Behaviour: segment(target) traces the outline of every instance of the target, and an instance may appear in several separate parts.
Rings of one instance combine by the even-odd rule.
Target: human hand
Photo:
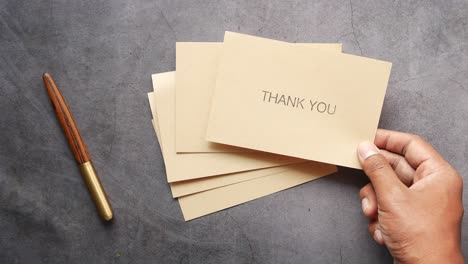
[[[460,176],[440,155],[434,148],[418,136],[399,132],[379,129],[375,139],[375,145],[369,142],[361,143],[358,148],[358,155],[364,171],[372,181],[361,189],[360,194],[364,214],[369,220],[368,229],[376,242],[387,247],[394,258],[395,263],[464,263],[460,245],[461,233],[461,222],[463,214],[462,193],[463,184]]]

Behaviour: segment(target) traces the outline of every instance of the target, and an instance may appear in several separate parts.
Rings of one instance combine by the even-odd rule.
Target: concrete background
[[[165,178],[164,166],[152,126],[146,95],[152,89],[150,74],[175,69],[175,41],[222,41],[224,31],[229,30],[293,42],[343,42],[345,52],[394,62],[380,127],[420,134],[434,145],[464,177],[468,177],[468,2],[463,0],[425,1],[330,1],[248,1],[172,1],[117,0],[97,1],[38,1],[0,0],[0,263],[392,263],[391,257],[386,249],[375,244],[367,232],[366,219],[362,216],[358,191],[368,181],[361,171],[342,168],[334,175],[218,213],[185,223],[177,202],[172,199]],[[100,220],[54,114],[41,80],[44,70],[53,74],[73,113],[115,210],[115,221],[107,226]],[[464,254],[468,255],[468,245],[464,243]],[[468,232],[463,232],[463,241],[467,240]]]

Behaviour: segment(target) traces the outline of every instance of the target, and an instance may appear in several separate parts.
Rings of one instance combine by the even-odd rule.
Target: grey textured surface
[[[380,126],[386,128],[420,134],[434,145],[464,177],[468,177],[468,2],[464,0],[424,1],[332,1],[328,0],[316,1],[170,1],[119,0],[89,1],[2,1],[0,8],[0,263],[391,263],[391,257],[385,248],[376,245],[368,234],[366,221],[361,214],[358,190],[368,181],[361,171],[341,168],[337,174],[224,211],[185,223],[177,202],[171,199],[160,151],[151,125],[146,93],[152,89],[150,74],[175,69],[175,41],[222,41],[224,30],[229,30],[293,42],[343,42],[345,52],[391,61],[393,68]],[[40,77],[45,70],[53,74],[73,113],[115,210],[115,221],[107,226],[100,220],[48,100]],[[463,250],[468,255],[468,246],[465,242]],[[463,230],[468,228],[465,220]]]

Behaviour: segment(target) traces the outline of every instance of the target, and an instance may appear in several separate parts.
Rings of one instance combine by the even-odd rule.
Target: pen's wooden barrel
[[[43,80],[48,94],[56,113],[58,119],[63,129],[72,151],[78,164],[82,164],[91,160],[87,150],[67,105],[65,101],[57,87],[57,86],[49,73],[43,73]]]

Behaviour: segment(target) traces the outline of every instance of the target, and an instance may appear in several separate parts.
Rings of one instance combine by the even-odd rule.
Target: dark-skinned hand
[[[441,156],[432,146],[418,136],[399,132],[379,129],[374,142],[362,142],[358,148],[358,155],[364,171],[368,176],[371,182],[362,188],[360,192],[363,213],[369,219],[368,230],[376,242],[387,247],[394,258],[394,263],[464,263],[461,251],[461,223],[463,214],[462,191],[462,177]]]

